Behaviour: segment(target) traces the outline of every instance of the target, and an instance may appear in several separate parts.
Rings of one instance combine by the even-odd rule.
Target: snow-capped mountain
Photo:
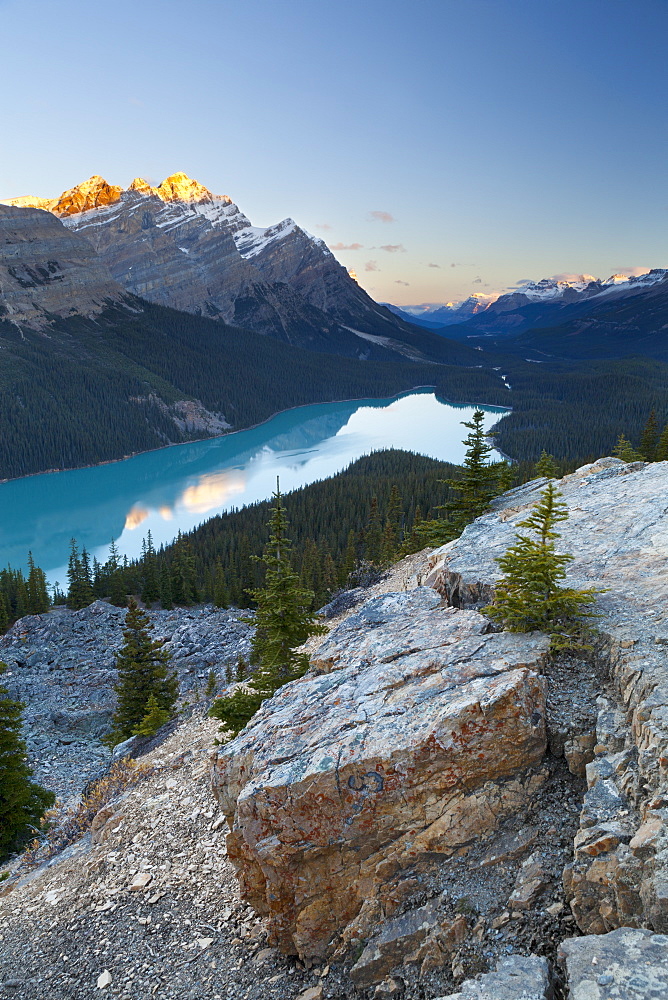
[[[322,241],[308,233],[290,218],[266,228],[255,227],[227,195],[217,195],[182,172],[174,174],[155,187],[138,177],[125,190],[97,175],[54,198],[24,197],[5,202],[15,208],[36,208],[52,213],[73,233],[88,240],[115,280],[126,290],[149,301],[243,326],[310,348],[363,357],[389,358],[397,354],[419,360],[444,354],[443,338],[420,333],[371,299],[348,274]]]

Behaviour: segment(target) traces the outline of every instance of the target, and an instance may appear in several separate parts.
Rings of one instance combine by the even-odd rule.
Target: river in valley
[[[160,449],[115,462],[89,468],[36,475],[0,484],[0,566],[25,567],[28,550],[51,582],[66,587],[66,566],[71,538],[104,563],[112,537],[122,554],[132,558],[140,553],[142,540],[150,530],[156,548],[218,513],[269,498],[279,476],[282,493],[333,475],[361,456],[380,449],[399,448],[459,464],[464,456],[463,438],[467,432],[460,423],[472,417],[474,406],[445,404],[430,390],[418,390],[385,400],[362,400],[309,405],[285,411],[256,427],[212,439]],[[484,405],[486,430],[507,410]]]

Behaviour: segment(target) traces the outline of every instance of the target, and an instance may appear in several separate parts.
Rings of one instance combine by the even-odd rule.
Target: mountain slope
[[[128,298],[122,287],[114,281],[109,271],[86,240],[64,228],[54,217],[45,212],[29,208],[8,207],[0,204],[0,317],[14,323],[40,327],[47,324],[49,315],[66,316],[76,314],[90,316],[100,313],[111,302],[120,303]]]
[[[254,228],[229,197],[215,195],[197,182],[178,172],[155,188],[139,177],[125,190],[96,176],[53,199],[25,197],[11,201],[15,207],[35,206],[56,215],[72,232],[87,239],[115,279],[125,290],[158,304],[244,326],[311,350],[377,360],[400,358],[455,363],[467,357],[458,346],[444,344],[442,338],[405,322],[372,300],[347,273],[324,244],[289,219],[267,229]]]

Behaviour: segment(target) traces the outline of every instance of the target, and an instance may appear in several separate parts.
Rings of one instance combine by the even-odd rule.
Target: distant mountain
[[[125,290],[152,302],[248,328],[309,349],[367,359],[455,362],[462,358],[461,347],[446,344],[440,336],[421,332],[372,300],[349,275],[324,244],[288,219],[266,229],[254,227],[229,197],[216,195],[182,173],[173,174],[155,188],[139,177],[126,189],[109,184],[98,175],[52,199],[24,197],[5,203],[24,210],[37,208],[57,216],[70,232],[88,240],[113,278]]]
[[[566,309],[560,322],[524,330],[503,342],[506,348],[537,359],[580,359],[623,358],[633,356],[643,356],[668,361],[668,271],[656,271],[644,276],[644,281],[639,280],[590,298],[586,314],[574,315]]]
[[[467,299],[460,303],[451,302],[442,304],[434,303],[400,307],[384,303],[395,314],[425,328],[440,328],[465,322],[472,316],[484,311],[487,307],[490,297],[481,293],[472,293]]]

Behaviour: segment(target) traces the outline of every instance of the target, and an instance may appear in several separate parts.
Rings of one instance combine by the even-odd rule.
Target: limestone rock
[[[668,995],[668,937],[640,929],[621,928],[606,934],[568,939],[562,942],[559,949],[559,956],[566,969],[570,1000],[638,1000],[642,998],[662,998]]]
[[[573,774],[586,773],[589,788],[585,797],[573,864],[563,873],[567,895],[581,931],[600,934],[618,927],[648,925],[657,931],[668,931],[668,660],[663,625],[668,588],[668,514],[665,503],[668,486],[668,463],[626,463],[610,456],[577,470],[556,483],[569,509],[569,519],[559,526],[561,536],[556,549],[574,556],[566,571],[569,586],[608,588],[597,600],[601,638],[598,654],[608,668],[617,693],[618,702],[601,703],[596,735],[586,729],[562,734],[549,730],[552,753],[563,753]],[[460,538],[436,550],[430,558],[431,568],[426,580],[454,606],[465,607],[490,600],[500,571],[495,561],[514,540],[517,522],[525,518],[544,487],[545,480],[535,480],[496,499],[493,511],[467,527]],[[645,824],[652,820],[651,837]]]
[[[113,278],[105,263],[98,259],[90,243],[82,237],[69,231],[57,218],[47,212],[32,208],[19,208],[0,204],[0,317],[18,324],[39,329],[49,325],[50,315],[67,316],[74,314],[90,316],[98,314],[110,303],[122,303],[128,298],[123,288]]]
[[[462,915],[448,916],[443,912],[441,900],[437,899],[421,907],[409,910],[405,913],[386,922],[379,933],[370,940],[350,974],[352,982],[360,988],[383,980],[391,970],[403,964],[418,964],[424,973],[444,965],[453,950],[464,940],[468,933],[467,921]]]
[[[437,857],[445,858],[470,845],[509,814],[524,808],[543,778],[529,770],[540,762],[545,749],[545,680],[537,675],[549,645],[545,637],[489,633],[487,620],[476,613],[444,608],[432,589],[422,588],[375,598],[334,629],[313,657],[316,667],[330,672],[309,675],[279,690],[236,739],[219,750],[213,769],[213,788],[229,823],[228,854],[239,873],[243,895],[259,913],[269,914],[272,940],[284,950],[310,958],[330,955],[338,937],[367,908],[376,921],[414,891],[411,879]]]
[[[468,980],[463,983],[460,992],[436,1000],[552,1000],[553,994],[550,979],[549,968],[546,959],[536,956],[526,956],[514,955],[499,961],[495,972],[483,974],[475,980]]]

